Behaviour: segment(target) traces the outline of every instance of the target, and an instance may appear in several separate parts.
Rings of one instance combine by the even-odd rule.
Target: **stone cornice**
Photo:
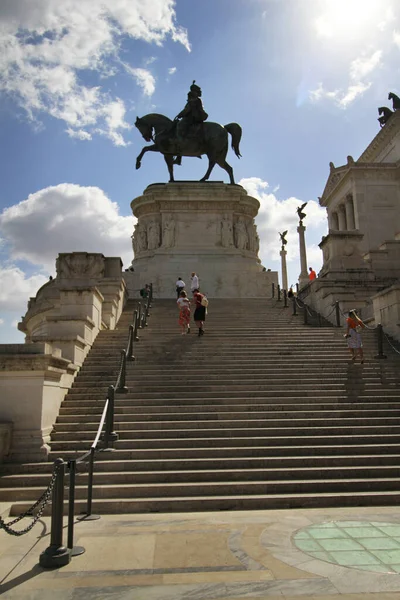
[[[349,164],[333,169],[328,179],[323,193],[319,200],[319,204],[322,206],[327,206],[332,197],[351,176],[356,176],[360,174],[370,173],[374,171],[378,178],[380,174],[384,173],[393,172],[393,176],[395,176],[397,171],[400,167],[400,161],[392,163],[355,163]]]
[[[42,355],[6,354],[1,355],[0,373],[3,373],[7,371],[30,371],[34,376],[36,372],[46,373],[46,376],[51,374],[51,377],[58,378],[69,370],[72,365],[69,360],[51,355]]]
[[[370,162],[382,151],[384,147],[388,145],[400,130],[400,111],[396,111],[389,119],[387,123],[380,130],[361,155],[357,161],[359,163]]]

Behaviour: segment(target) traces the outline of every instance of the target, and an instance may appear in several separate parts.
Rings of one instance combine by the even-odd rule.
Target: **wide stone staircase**
[[[211,299],[204,335],[199,338],[192,324],[191,335],[180,335],[175,300],[154,300],[148,327],[140,331],[140,341],[134,345],[135,362],[128,363],[127,378],[128,393],[116,395],[115,429],[119,436],[113,451],[96,453],[94,481],[93,512],[102,513],[183,511],[396,504],[400,501],[400,357],[385,345],[386,361],[373,358],[377,351],[374,331],[364,331],[365,364],[351,364],[342,329],[304,326],[302,315],[293,316],[291,309],[272,299]],[[118,371],[120,350],[125,347],[134,304],[129,302],[115,331],[101,331],[64,403],[52,434],[50,462],[59,457],[76,458],[89,449],[96,433],[108,386],[114,382]],[[49,482],[52,462],[2,466],[0,501],[13,501],[12,514],[19,514],[35,501]],[[78,468],[76,512],[85,511],[87,488],[87,465]]]

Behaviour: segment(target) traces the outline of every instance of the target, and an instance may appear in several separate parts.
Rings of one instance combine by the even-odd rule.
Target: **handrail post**
[[[378,354],[373,358],[380,359],[386,359],[387,357],[383,352],[383,328],[382,324],[379,323],[377,326],[378,346]]]
[[[298,294],[299,290],[299,283],[296,283],[296,294]]]
[[[308,323],[307,307],[305,303],[304,304],[303,306],[304,310],[304,325],[307,325]]]
[[[134,330],[132,323],[129,327],[128,347],[127,352],[127,360],[130,361],[134,361],[135,357],[133,353]]]
[[[70,551],[72,557],[81,555],[85,552],[85,548],[81,546],[74,546],[73,542],[74,530],[74,516],[75,494],[76,465],[76,459],[70,459],[68,462],[70,480],[69,481],[69,494],[68,517],[68,537],[67,546]]]
[[[115,401],[115,391],[114,386],[109,386],[108,391],[107,397],[109,402],[107,409],[106,420],[105,435],[104,437],[105,447],[104,449],[108,450],[110,441],[112,443],[118,440],[118,434],[114,430]]]
[[[336,326],[339,327],[341,326],[340,321],[340,310],[339,301],[335,301],[335,308],[336,322]]]
[[[281,299],[281,289],[279,284],[278,283],[277,290],[277,296],[279,302]]]
[[[286,308],[288,307],[287,300],[287,291],[285,290],[283,290],[284,302],[284,307]]]
[[[125,386],[126,380],[126,350],[122,350],[121,353],[121,373],[118,386],[116,390],[115,389],[116,393],[127,393],[128,389],[126,385]]]
[[[297,316],[297,305],[296,298],[294,295],[292,299],[293,307],[293,311],[292,315],[295,316]]]
[[[64,498],[65,463],[61,457],[55,460],[53,469],[58,471],[57,472],[52,493],[51,535],[50,541],[50,545],[40,554],[39,563],[43,568],[56,568],[68,565],[71,559],[71,554],[69,549],[63,545],[63,520]]]
[[[151,282],[149,285],[150,290],[149,291],[149,308],[151,308],[151,304],[153,300],[153,285]]]
[[[274,298],[275,294],[275,285],[273,281],[272,283],[272,298]]]
[[[92,514],[92,506],[93,484],[94,460],[95,447],[91,447],[90,453],[89,464],[88,480],[87,497],[87,507],[85,512],[81,516],[77,518],[80,522],[84,520],[87,521],[96,520],[100,519],[100,515]]]
[[[150,315],[150,296],[148,296],[146,307],[146,322],[147,320],[147,319]]]
[[[134,329],[133,338],[135,342],[139,341],[138,332],[138,311],[136,308],[134,311],[134,322],[133,320],[134,325]]]
[[[139,302],[138,305],[138,316],[139,322],[138,326],[140,330],[142,327],[142,309],[141,302]]]

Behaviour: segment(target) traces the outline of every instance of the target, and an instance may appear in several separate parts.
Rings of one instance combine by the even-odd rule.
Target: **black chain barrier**
[[[60,469],[60,465],[54,464],[53,473],[49,484],[47,488],[40,497],[28,510],[21,514],[9,523],[6,523],[1,516],[0,519],[0,528],[10,535],[19,536],[26,534],[33,528],[42,515],[51,497],[52,491],[54,486]],[[21,530],[15,530],[11,527],[26,517],[32,517],[33,521],[28,526]],[[40,506],[40,508],[37,513],[33,515],[34,511]]]

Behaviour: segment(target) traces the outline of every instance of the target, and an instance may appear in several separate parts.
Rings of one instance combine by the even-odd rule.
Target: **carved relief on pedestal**
[[[233,236],[233,232],[232,219],[226,214],[221,221],[220,225],[221,229],[221,243],[222,247],[226,247],[228,248],[234,246]]]
[[[235,245],[239,250],[243,250],[247,249],[248,245],[248,236],[245,224],[242,218],[238,218],[238,219],[234,227],[235,237]]]
[[[147,233],[146,228],[143,223],[136,223],[134,233],[132,237],[132,242],[133,250],[136,256],[141,253],[147,250]]]
[[[256,226],[253,221],[249,221],[247,225],[248,237],[249,240],[248,249],[256,254],[258,254],[259,246],[259,237],[257,233],[257,229]]]
[[[154,217],[147,222],[147,244],[148,250],[153,250],[157,249],[160,245],[160,224],[157,218]]]
[[[164,223],[162,235],[162,246],[165,248],[172,248],[175,244],[175,221],[171,214],[165,218]]]
[[[96,279],[104,277],[104,257],[100,254],[90,254],[83,252],[75,252],[77,253],[65,254],[60,254],[56,262],[57,277],[65,279],[74,279],[79,278]]]

